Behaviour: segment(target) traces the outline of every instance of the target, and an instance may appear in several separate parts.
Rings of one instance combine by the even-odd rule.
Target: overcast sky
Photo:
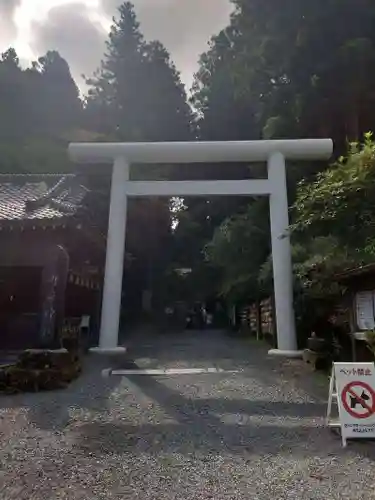
[[[73,74],[79,84],[82,73],[89,76],[98,66],[104,50],[104,42],[112,18],[122,0],[0,0],[0,51],[14,45],[22,61],[29,61],[43,54],[48,50],[58,50],[69,63]],[[197,67],[197,60],[200,54],[206,50],[209,38],[226,26],[232,8],[229,0],[133,0],[143,33],[147,39],[158,39],[168,48],[187,88],[190,88],[193,74]]]

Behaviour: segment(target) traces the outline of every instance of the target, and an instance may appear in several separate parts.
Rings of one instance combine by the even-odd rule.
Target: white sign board
[[[375,327],[374,312],[374,295],[372,291],[366,291],[364,292],[360,292],[356,294],[356,315],[358,328],[361,330],[371,330]]]
[[[371,438],[375,437],[375,370],[374,363],[334,363],[334,370],[333,374],[335,378],[337,399],[342,437],[345,446],[347,438]]]

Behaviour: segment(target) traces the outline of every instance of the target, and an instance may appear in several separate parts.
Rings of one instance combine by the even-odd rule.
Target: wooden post
[[[277,347],[277,335],[276,316],[275,299],[274,295],[271,295],[271,307],[272,329],[273,345],[276,349]]]
[[[255,304],[256,310],[256,337],[258,341],[261,337],[262,332],[261,325],[260,305],[260,303],[259,299],[257,299]]]

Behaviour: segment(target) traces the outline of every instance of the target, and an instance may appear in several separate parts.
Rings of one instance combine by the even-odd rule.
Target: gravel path
[[[121,361],[122,367],[160,368],[195,367],[218,367],[225,370],[239,370],[235,373],[163,376],[153,377],[139,375],[119,378],[101,379],[100,370],[109,364],[101,358],[89,357],[84,375],[65,391],[5,397],[0,398],[0,499],[34,500],[75,499],[207,500],[332,499],[375,499],[375,478],[374,473],[375,443],[350,444],[346,450],[342,450],[340,439],[324,427],[326,383],[309,374],[300,362],[283,361],[267,358],[266,347],[250,341],[232,339],[218,333],[204,332],[200,334],[171,335],[160,337],[139,337],[131,342],[129,353],[134,359]]]

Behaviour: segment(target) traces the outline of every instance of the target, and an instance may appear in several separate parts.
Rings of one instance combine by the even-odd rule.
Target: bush
[[[0,369],[0,392],[11,393],[59,389],[65,387],[81,373],[81,362],[80,358],[75,352],[71,352],[64,350],[55,351],[37,350],[27,350],[21,354],[17,363],[11,366],[6,366]]]

